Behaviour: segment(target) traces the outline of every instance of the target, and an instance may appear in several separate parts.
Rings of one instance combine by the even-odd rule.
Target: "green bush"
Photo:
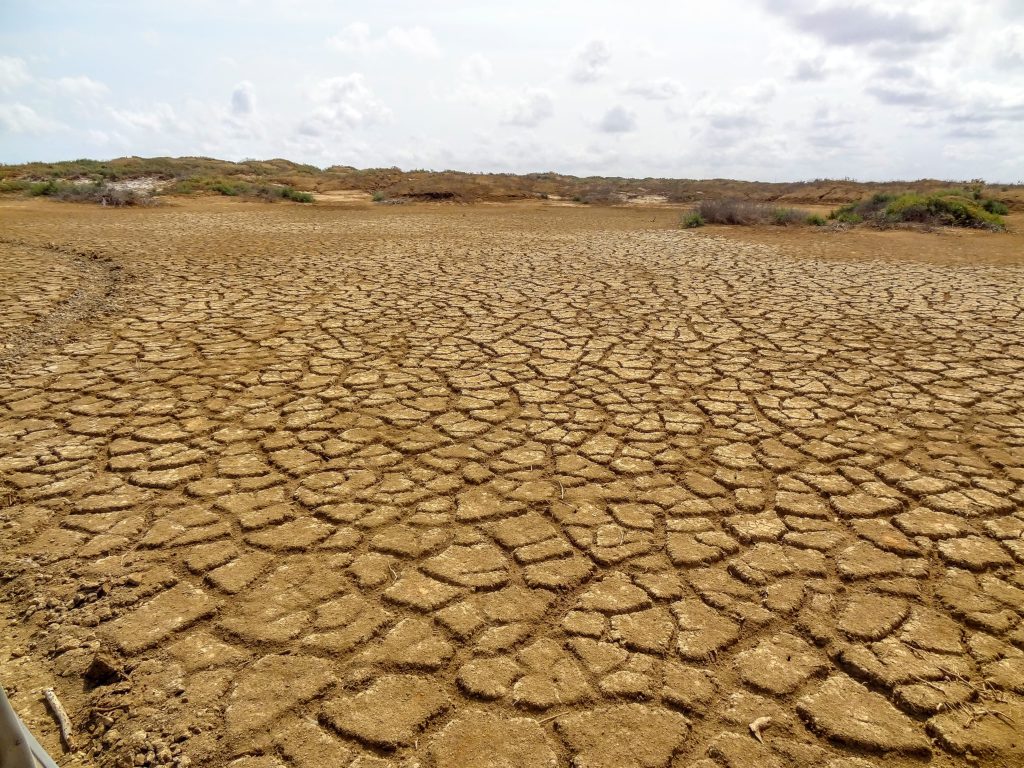
[[[852,224],[858,224],[863,222],[864,218],[861,214],[857,212],[858,204],[848,204],[830,212],[827,218],[841,223]]]
[[[372,202],[383,202],[387,197],[384,191],[378,190],[373,192],[372,197]]]
[[[18,179],[6,179],[0,180],[0,193],[11,192],[27,192],[31,186],[31,182],[23,179]]]
[[[161,194],[186,195],[202,192],[210,192],[226,196],[263,200],[269,202],[284,200],[302,203],[312,203],[314,199],[311,193],[300,191],[289,185],[258,183],[236,179],[194,176],[177,181],[163,190]]]
[[[63,187],[71,185],[51,179],[47,181],[36,183],[31,183],[28,188],[28,194],[33,197],[38,196],[52,196],[57,194]]]
[[[242,188],[239,184],[223,181],[215,182],[211,187],[212,191],[218,192],[219,194],[227,196],[238,196],[241,192]]]
[[[957,227],[1002,229],[1004,225],[1000,217],[986,210],[972,198],[957,196],[942,196],[938,195],[924,196],[910,193],[899,197],[888,205],[883,213],[890,222],[913,222]]]
[[[770,219],[772,224],[782,226],[786,226],[794,224],[807,222],[807,214],[792,208],[773,208],[770,212]]]
[[[280,195],[284,198],[294,202],[305,203],[312,203],[314,199],[311,193],[296,190],[291,187],[285,187]]]
[[[76,183],[51,179],[45,182],[31,183],[25,191],[30,196],[44,196],[56,201],[71,202],[94,203],[118,207],[154,204],[152,195],[129,189],[120,189],[112,187],[104,181]]]
[[[683,217],[682,222],[683,228],[689,229],[701,227],[705,225],[705,220],[698,212],[694,211]]]
[[[825,226],[827,222],[825,218],[818,214],[811,214],[806,218],[806,223],[811,226]]]
[[[1003,203],[993,199],[983,201],[982,205],[983,209],[988,213],[1000,216],[1006,216],[1009,212],[1008,207]]]
[[[998,201],[982,199],[977,189],[951,189],[928,195],[910,192],[899,195],[877,194],[865,201],[842,206],[829,214],[830,219],[853,224],[864,222],[883,227],[907,223],[913,223],[931,226],[947,226],[1001,230],[1005,228],[1001,214],[1007,207]]]

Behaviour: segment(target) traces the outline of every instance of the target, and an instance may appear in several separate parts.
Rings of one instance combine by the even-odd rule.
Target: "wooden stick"
[[[65,748],[69,752],[74,752],[76,749],[73,738],[71,722],[65,710],[52,687],[49,687],[42,690],[46,701],[57,720],[61,738]]]

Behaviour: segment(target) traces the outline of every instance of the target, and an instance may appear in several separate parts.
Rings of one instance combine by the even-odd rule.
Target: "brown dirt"
[[[31,727],[55,754],[60,748],[37,691],[53,684],[73,718],[80,750],[61,764],[271,767],[466,766],[824,766],[1015,766],[1024,763],[1024,267],[1021,235],[707,228],[681,231],[678,210],[529,205],[380,207],[356,202],[305,206],[202,200],[137,211],[25,201],[2,201],[0,428],[2,633],[0,676]]]

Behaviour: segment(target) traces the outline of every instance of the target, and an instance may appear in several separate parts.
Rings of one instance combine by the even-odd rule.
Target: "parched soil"
[[[63,752],[38,690],[53,685],[72,717],[77,749],[61,765],[136,766],[527,768],[1018,766],[1024,763],[1024,254],[1020,235],[679,230],[677,211],[539,206],[295,206],[196,201],[138,211],[32,202],[0,202],[0,609],[0,678],[26,722],[55,756]]]

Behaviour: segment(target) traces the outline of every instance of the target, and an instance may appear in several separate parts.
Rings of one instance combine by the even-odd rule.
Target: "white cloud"
[[[361,22],[356,22],[347,26],[338,33],[328,38],[327,42],[329,46],[343,53],[352,54],[363,54],[393,52],[400,52],[422,57],[433,58],[441,55],[441,49],[432,32],[424,26],[398,27],[390,27],[382,35],[374,36],[369,25]]]
[[[636,115],[631,111],[622,106],[618,105],[607,110],[597,125],[598,130],[605,133],[621,133],[630,132],[636,129],[637,125]]]
[[[109,94],[109,89],[105,84],[82,75],[71,77],[62,77],[52,81],[53,86],[63,93],[84,101],[101,99]]]
[[[823,152],[833,152],[846,151],[854,145],[855,135],[852,130],[853,120],[845,116],[838,107],[820,104],[815,110],[813,115],[806,128],[805,142]]]
[[[815,57],[801,59],[796,62],[790,75],[790,79],[801,82],[814,82],[826,80],[828,74],[827,70],[825,57],[820,55]]]
[[[179,119],[173,107],[165,102],[158,102],[149,109],[133,110],[111,108],[110,113],[115,121],[126,128],[147,131],[160,134],[170,133],[174,134],[185,132],[187,125]]]
[[[774,100],[778,92],[778,85],[772,80],[762,80],[749,87],[741,89],[737,92],[738,97],[744,101],[750,101],[759,104],[766,104]]]
[[[530,88],[518,95],[507,110],[503,122],[509,125],[524,127],[534,127],[553,116],[554,112],[555,100],[553,94],[546,89]]]
[[[428,57],[436,57],[441,55],[441,49],[431,31],[424,27],[393,27],[386,32],[384,38],[390,47],[416,55]]]
[[[601,79],[608,73],[608,65],[612,56],[609,44],[602,40],[591,40],[578,50],[573,58],[570,76],[572,80],[581,83],[592,83]]]
[[[236,85],[231,95],[230,102],[230,110],[233,115],[238,117],[249,116],[255,111],[255,96],[253,84],[249,81],[242,81]]]
[[[32,80],[25,62],[20,58],[8,56],[0,56],[0,92],[8,92],[28,83]]]
[[[1015,68],[1024,68],[1024,27],[1019,26],[1011,28],[998,37],[993,46],[994,52],[994,58],[997,64],[1001,66]]]
[[[312,91],[312,99],[318,105],[299,127],[300,132],[309,136],[322,136],[381,122],[390,118],[392,112],[377,99],[374,93],[366,84],[363,73],[355,73],[324,79],[315,85]]]
[[[655,79],[633,82],[627,85],[625,89],[626,94],[636,95],[649,100],[668,100],[676,98],[682,94],[683,90],[681,85],[674,79],[663,77]]]
[[[842,47],[860,47],[878,58],[896,58],[908,55],[916,49],[932,45],[950,36],[955,28],[953,24],[937,20],[937,15],[932,8],[925,6],[927,13],[922,14],[901,8],[877,7],[863,0],[828,0],[814,4],[801,0],[762,0],[765,9],[782,18],[798,31],[816,37],[828,45]]]
[[[757,110],[747,105],[736,103],[719,103],[705,109],[703,115],[708,124],[714,129],[727,132],[744,131],[757,127],[761,122]]]
[[[64,127],[61,123],[41,115],[29,106],[19,103],[11,103],[9,104],[0,104],[0,131],[7,133],[27,133],[32,134],[49,133],[59,130]]]
[[[474,53],[463,60],[460,66],[460,75],[464,80],[477,81],[485,80],[489,78],[493,75],[493,67],[489,59],[478,53]]]
[[[57,92],[65,96],[69,96],[80,101],[94,101],[109,94],[109,88],[104,84],[84,75],[51,78],[33,77],[24,59],[8,56],[0,56],[0,92],[8,92],[27,86],[34,86],[41,91]]]

